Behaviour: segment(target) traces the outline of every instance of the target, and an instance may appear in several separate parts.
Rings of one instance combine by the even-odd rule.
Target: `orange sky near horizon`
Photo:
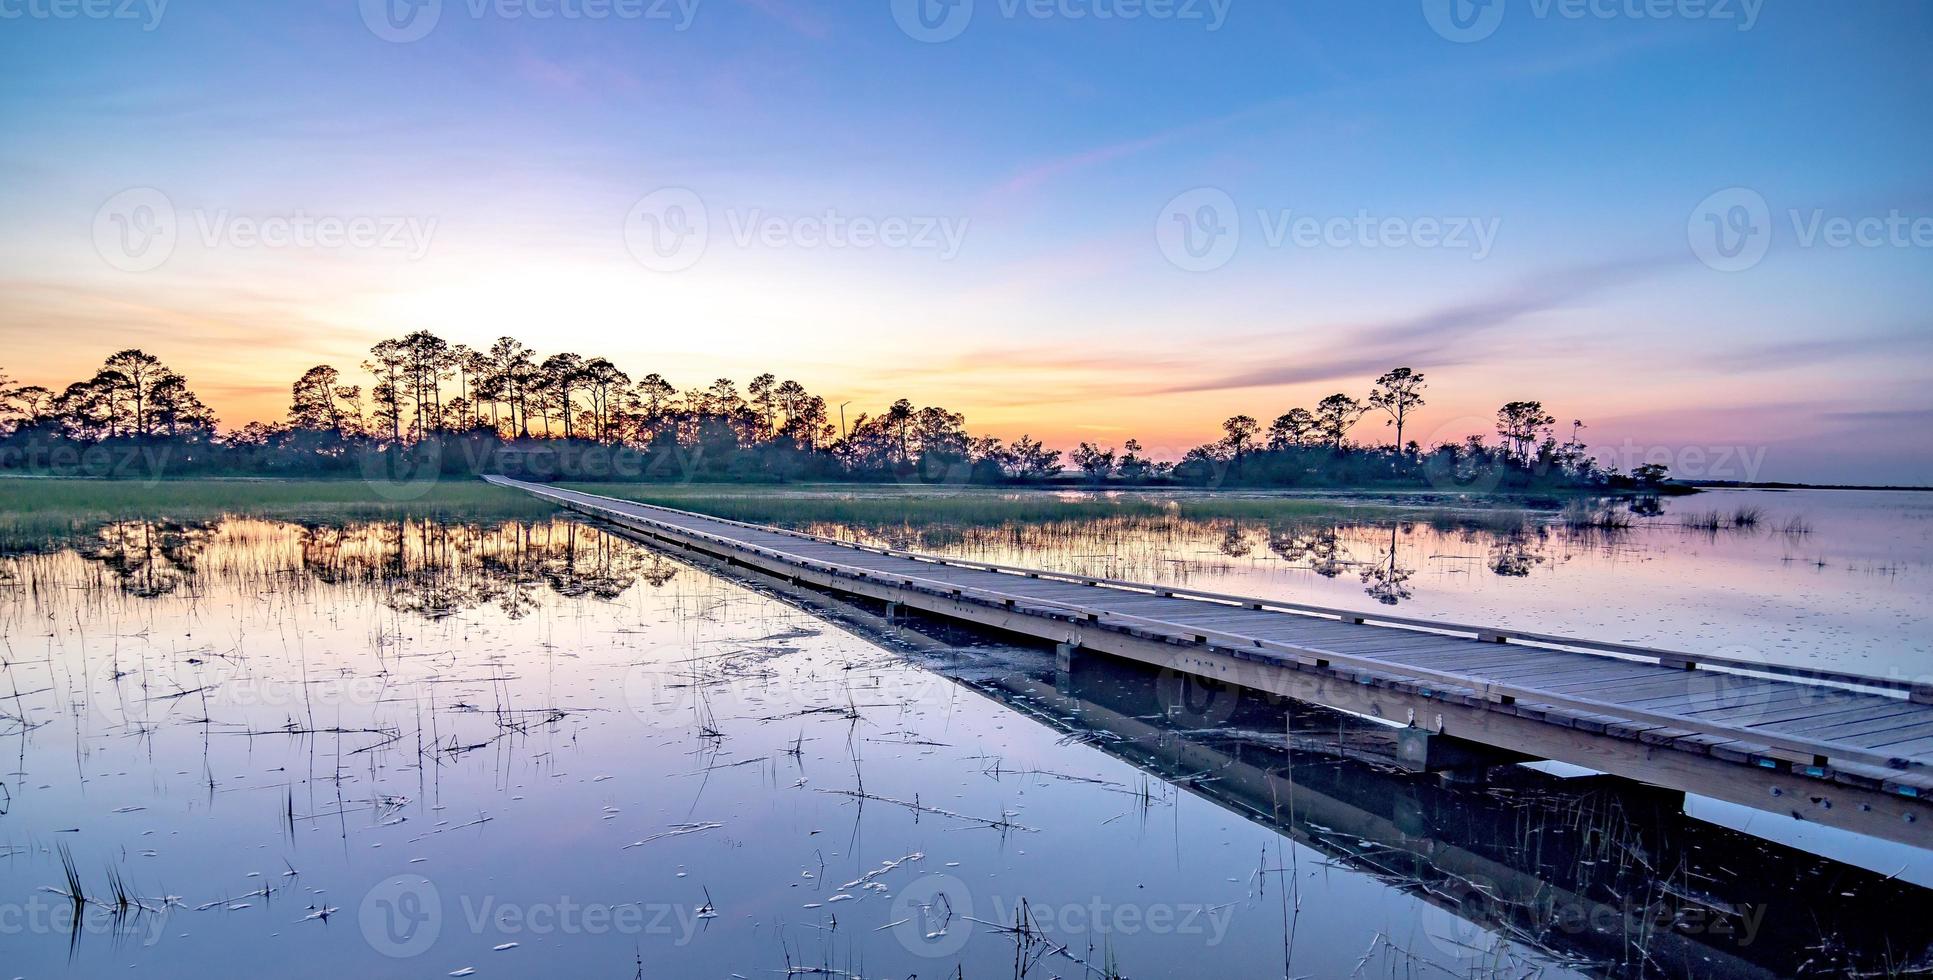
[[[774,372],[857,414],[903,398],[964,413],[976,433],[1117,446],[1130,437],[1168,460],[1216,437],[1231,414],[1270,419],[1339,391],[1362,398],[1379,372],[1406,365],[1429,375],[1428,403],[1405,434],[1425,445],[1489,432],[1504,401],[1537,400],[1614,467],[1663,456],[1686,478],[1933,484],[1929,247],[1896,236],[1838,246],[1812,219],[1933,232],[1924,168],[1932,128],[1917,126],[1933,84],[1919,38],[1931,13],[1879,7],[1780,10],[1747,34],[1718,23],[1524,17],[1483,45],[1449,43],[1412,4],[1249,4],[1224,32],[1168,24],[983,17],[956,43],[909,38],[881,4],[708,3],[689,31],[502,17],[443,17],[430,36],[399,42],[346,4],[173,4],[161,25],[11,19],[0,37],[0,107],[10,138],[0,169],[0,372],[54,389],[87,376],[113,351],[140,346],[182,372],[229,429],[285,415],[290,383],[318,362],[354,376],[372,343],[421,329],[477,347],[509,334],[544,354],[570,350],[687,388]],[[1392,434],[1372,415],[1352,435],[1375,444]],[[324,239],[350,225],[379,229],[373,240]]]
[[[782,332],[716,330],[646,347],[635,336],[558,328],[513,333],[545,355],[561,349],[610,358],[635,378],[655,370],[683,390],[727,376],[742,384],[763,370],[796,380],[827,400],[836,425],[840,403],[849,401],[848,418],[879,411],[899,396],[965,413],[972,431],[1010,439],[1027,433],[1066,450],[1085,440],[1113,448],[1134,437],[1157,459],[1177,459],[1190,447],[1214,440],[1225,417],[1249,413],[1265,426],[1276,415],[1339,390],[1363,398],[1375,372],[1280,384],[1230,382],[1243,369],[1269,364],[1328,363],[1337,353],[1317,333],[1288,331],[1188,349],[1135,338],[1136,347],[1047,343],[943,349],[924,336],[877,349],[885,335],[865,330],[866,356],[814,344],[801,347]],[[39,309],[18,302],[37,293],[20,289],[0,310],[0,329],[12,340],[0,368],[20,382],[55,389],[91,374],[108,354],[125,346],[139,346],[183,373],[228,429],[285,418],[290,383],[311,365],[328,362],[367,388],[359,363],[384,334],[324,318],[276,317],[275,312],[198,300],[195,310],[146,305],[141,295],[110,287],[94,292],[39,293]],[[1666,374],[1647,383],[1620,378],[1611,389],[1589,376],[1556,382],[1575,362],[1564,353],[1500,365],[1411,363],[1429,376],[1428,404],[1411,420],[1404,436],[1426,445],[1492,433],[1496,406],[1514,398],[1539,399],[1565,423],[1579,417],[1602,461],[1625,468],[1660,454],[1730,452],[1740,461],[1713,479],[1779,479],[1777,446],[1764,433],[1768,422],[1780,427],[1779,439],[1819,439],[1831,428],[1780,414],[1778,405],[1752,405],[1763,379],[1709,383],[1702,404],[1686,409],[1680,382]],[[1783,387],[1799,404],[1811,383],[1818,398],[1830,398],[1830,385],[1807,372],[1791,371]],[[493,330],[464,330],[437,323],[434,330],[451,342],[485,347],[499,335]],[[1371,414],[1351,434],[1371,445],[1393,437],[1382,415]],[[25,329],[15,326],[27,315],[62,324],[58,329]]]

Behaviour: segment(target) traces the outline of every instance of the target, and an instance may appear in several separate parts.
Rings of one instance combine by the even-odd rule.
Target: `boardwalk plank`
[[[1778,759],[1802,760],[1846,750],[1879,773],[1893,756],[1933,762],[1933,709],[1902,708],[1902,699],[1825,687],[1801,678],[1783,680],[1686,670],[1631,658],[1684,656],[1593,641],[1430,623],[1365,611],[1369,623],[1354,622],[1350,611],[1255,609],[1268,603],[1236,597],[1158,594],[1164,586],[1092,580],[1062,573],[983,568],[951,559],[894,555],[786,532],[556,489],[509,484],[670,536],[689,535],[707,549],[786,575],[807,570],[868,583],[868,594],[910,587],[908,594],[959,595],[966,604],[1006,605],[1021,614],[1065,622],[1090,618],[1102,628],[1193,644],[1206,637],[1212,650],[1263,663],[1278,661],[1311,664],[1332,656],[1334,677],[1450,698],[1471,698],[1484,691],[1489,711],[1742,761],[1768,747],[1750,741],[1752,731],[1779,745]],[[1529,642],[1485,643],[1505,634]],[[1906,775],[1918,779],[1930,775],[1916,768]]]

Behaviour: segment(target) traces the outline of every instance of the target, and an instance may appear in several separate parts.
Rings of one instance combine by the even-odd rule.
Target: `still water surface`
[[[1933,492],[1798,491],[1719,491],[1655,501],[1657,512],[1633,514],[1627,502],[1615,506],[1628,528],[1567,527],[1559,516],[1532,512],[1431,510],[1417,520],[1119,518],[996,527],[855,525],[794,521],[802,529],[892,546],[983,560],[1348,608],[1399,607],[1412,616],[1548,632],[1788,664],[1823,665],[1879,676],[1927,676],[1933,668]],[[1756,512],[1756,523],[1739,527],[1732,520],[1741,511]],[[1722,526],[1702,525],[1713,514]]]
[[[866,609],[782,594],[682,562],[574,520],[370,523],[329,526],[230,518],[210,523],[120,522],[0,560],[0,971],[10,976],[824,976],[1480,976],[1832,974],[1928,957],[1921,886],[1686,819],[1672,799],[1612,783],[1521,773],[1487,787],[1444,787],[1389,772],[1380,734],[1328,713],[1301,710],[1285,743],[1282,707],[1202,689],[1181,678],[1091,662],[1056,674],[1052,654],[937,629],[883,631]],[[1641,531],[1670,544],[1587,543],[1551,529],[1536,533],[1527,575],[1498,575],[1487,559],[1518,532],[1340,524],[1316,554],[1277,548],[1268,526],[1174,527],[1138,537],[1101,529],[858,529],[926,548],[1252,591],[1374,603],[1372,569],[1393,530],[1409,605],[1466,618],[1501,609],[1548,627],[1539,607],[1685,559],[1815,596],[1816,624],[1789,610],[1774,630],[1834,635],[1876,662],[1923,663],[1926,635],[1900,591],[1925,578],[1923,522],[1916,559],[1811,504],[1811,540]],[[1697,625],[1688,601],[1662,626],[1629,605],[1600,615],[1696,643],[1687,628],[1735,630],[1778,600],[1746,598]],[[1813,568],[1786,561],[1787,547],[1824,560]]]

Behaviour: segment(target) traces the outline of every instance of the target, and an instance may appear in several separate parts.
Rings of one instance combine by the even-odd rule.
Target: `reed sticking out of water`
[[[1687,514],[1681,523],[1687,529],[1715,532],[1726,527],[1724,515],[1717,511],[1711,511],[1698,514]]]
[[[58,854],[67,883],[67,893],[77,907],[83,905],[88,901],[85,893],[77,866],[68,847],[63,843],[58,846]]]
[[[1688,529],[1714,533],[1721,530],[1754,530],[1764,521],[1764,509],[1754,506],[1740,506],[1728,514],[1716,510],[1699,513],[1688,513],[1681,520],[1680,525]]]
[[[1812,526],[1803,516],[1795,515],[1786,520],[1780,529],[1782,534],[1793,536],[1802,536],[1812,534]]]
[[[1631,515],[1608,506],[1594,504],[1581,500],[1572,500],[1561,513],[1560,522],[1567,528],[1573,530],[1624,530],[1632,527]]]
[[[1748,532],[1755,529],[1765,518],[1765,511],[1755,506],[1742,506],[1728,514],[1719,510],[1706,510],[1701,514],[1688,514],[1677,524],[1694,532]]]

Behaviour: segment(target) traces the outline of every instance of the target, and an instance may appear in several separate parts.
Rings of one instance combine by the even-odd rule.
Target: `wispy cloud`
[[[1904,350],[1922,349],[1933,344],[1933,336],[1919,330],[1802,340],[1744,348],[1721,358],[1733,370],[1767,371],[1816,365],[1823,362],[1877,354],[1896,357]]]
[[[1160,389],[1169,393],[1235,389],[1315,382],[1379,372],[1400,361],[1439,367],[1469,362],[1479,352],[1471,348],[1480,335],[1534,314],[1573,305],[1603,291],[1641,280],[1683,260],[1681,256],[1631,256],[1593,265],[1555,270],[1522,279],[1492,295],[1428,310],[1413,316],[1362,324],[1340,324],[1299,333],[1343,338],[1348,346],[1328,352],[1278,359],[1239,371],[1182,382]]]

